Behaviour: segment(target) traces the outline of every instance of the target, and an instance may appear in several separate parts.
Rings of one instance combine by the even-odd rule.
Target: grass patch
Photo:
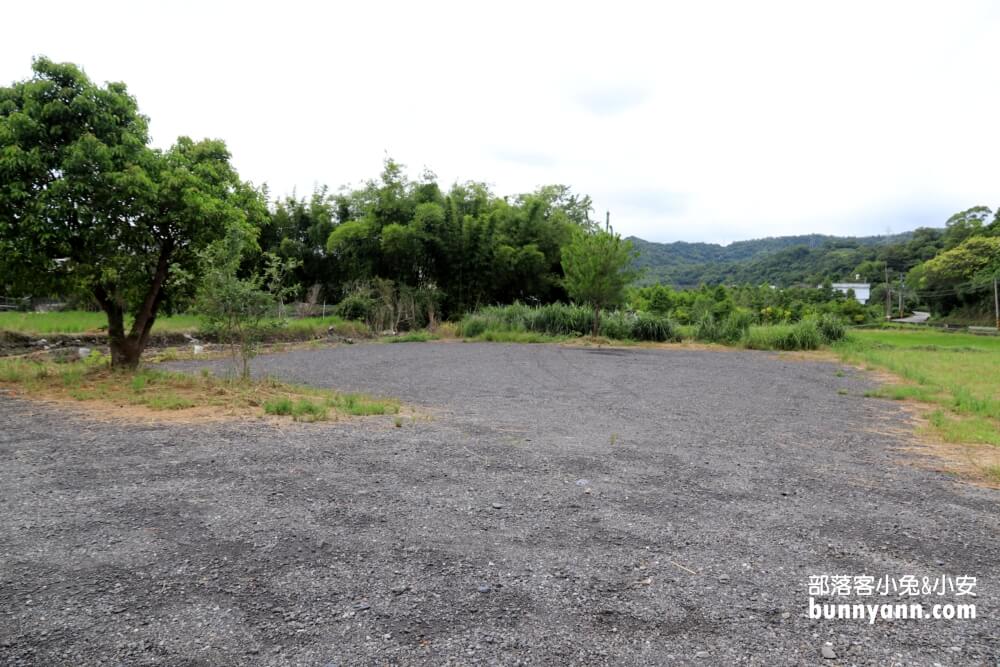
[[[937,394],[930,388],[918,385],[886,385],[875,389],[866,391],[863,396],[868,397],[886,398],[892,400],[915,400],[923,402],[934,402],[937,398]]]
[[[985,418],[973,416],[957,416],[939,408],[928,415],[928,420],[935,431],[946,442],[965,444],[982,444],[996,446],[1000,446],[1000,433],[995,422]]]
[[[265,414],[280,416],[291,416],[294,404],[291,399],[286,396],[282,396],[265,401],[263,407]]]
[[[541,343],[554,343],[563,342],[571,338],[568,336],[556,336],[533,332],[525,331],[495,330],[488,329],[470,339],[489,342],[534,344]]]
[[[328,417],[329,407],[319,402],[315,402],[309,399],[303,398],[295,402],[292,408],[292,416],[297,421],[319,421],[324,420]]]
[[[382,338],[383,342],[394,343],[426,342],[436,340],[440,337],[425,330],[420,330],[416,331],[411,331],[401,335]]]
[[[866,392],[866,396],[903,400],[914,400],[934,406],[927,416],[930,432],[945,442],[958,444],[1000,446],[1000,338],[925,330],[889,328],[857,330],[832,348],[846,361],[872,369],[883,369],[903,379],[904,383],[885,386]]]
[[[195,407],[197,404],[193,399],[182,396],[172,392],[160,394],[152,396],[147,400],[137,403],[146,406],[153,410],[181,410]]]
[[[320,338],[332,333],[343,337],[354,338],[365,337],[369,335],[369,329],[363,322],[344,319],[338,316],[331,315],[326,317],[311,317],[287,320],[286,324],[278,330],[286,333],[289,337],[297,339],[308,338]]]
[[[315,422],[346,416],[396,414],[401,409],[398,401],[287,384],[271,379],[246,382],[229,380],[206,373],[195,375],[151,369],[144,369],[131,373],[111,371],[105,358],[96,353],[84,360],[67,363],[21,359],[0,359],[0,385],[27,396],[51,399],[97,402],[120,409],[129,406],[151,411],[184,413],[201,418],[221,417],[287,416],[297,421]]]
[[[339,394],[327,400],[327,406],[353,416],[365,416],[391,414],[399,413],[399,402],[376,399],[359,394],[349,393],[347,394]]]

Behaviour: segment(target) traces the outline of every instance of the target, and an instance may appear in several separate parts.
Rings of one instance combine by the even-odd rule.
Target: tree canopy
[[[167,152],[150,148],[146,118],[139,113],[137,103],[122,83],[94,84],[79,67],[39,58],[33,64],[33,78],[0,89],[0,243],[6,256],[6,281],[64,293],[85,293],[92,296],[107,314],[113,365],[136,366],[160,308],[197,273],[197,251],[235,226],[254,227],[267,214],[262,195],[239,180],[224,144],[216,139],[197,142],[182,137]],[[126,333],[126,315],[133,319]]]

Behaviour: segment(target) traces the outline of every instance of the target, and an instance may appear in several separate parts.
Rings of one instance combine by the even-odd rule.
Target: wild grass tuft
[[[288,416],[292,415],[294,405],[291,399],[287,397],[277,397],[264,402],[263,406],[265,414],[281,416]]]

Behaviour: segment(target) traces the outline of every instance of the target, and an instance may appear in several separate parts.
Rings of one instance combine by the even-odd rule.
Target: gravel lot
[[[549,346],[444,343],[355,346],[294,352],[257,359],[257,369],[289,380],[398,397],[426,414],[395,429],[391,417],[316,426],[244,423],[139,425],[93,421],[0,395],[0,664],[326,665],[399,664],[995,665],[1000,651],[997,577],[1000,571],[1000,495],[915,466],[915,455],[902,450],[906,415],[896,403],[861,397],[872,381],[859,372],[832,364],[738,351],[578,349]],[[807,617],[809,574],[978,576],[977,620],[876,621],[814,620]],[[827,641],[837,658],[821,657]],[[964,599],[923,597],[929,603]]]

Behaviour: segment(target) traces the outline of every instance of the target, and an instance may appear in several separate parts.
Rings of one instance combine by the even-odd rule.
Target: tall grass
[[[457,333],[462,337],[490,340],[501,340],[540,341],[547,337],[589,336],[593,327],[593,311],[585,307],[561,304],[552,304],[541,306],[532,306],[516,303],[511,305],[485,307],[466,315],[459,324]],[[677,341],[681,339],[675,324],[667,318],[646,313],[633,314],[620,311],[608,311],[601,314],[599,335],[610,339],[660,342]]]
[[[744,346],[749,349],[790,351],[799,350],[816,350],[825,342],[815,322],[810,320],[803,320],[795,324],[760,326],[750,327],[743,342]]]
[[[710,312],[704,315],[694,330],[694,336],[698,341],[742,346],[749,349],[789,351],[800,350],[814,350],[824,345],[834,343],[845,337],[847,331],[844,325],[836,316],[824,315],[819,318],[807,318],[795,323],[766,325],[752,325],[753,318],[749,312],[737,310],[720,320],[716,319]]]

